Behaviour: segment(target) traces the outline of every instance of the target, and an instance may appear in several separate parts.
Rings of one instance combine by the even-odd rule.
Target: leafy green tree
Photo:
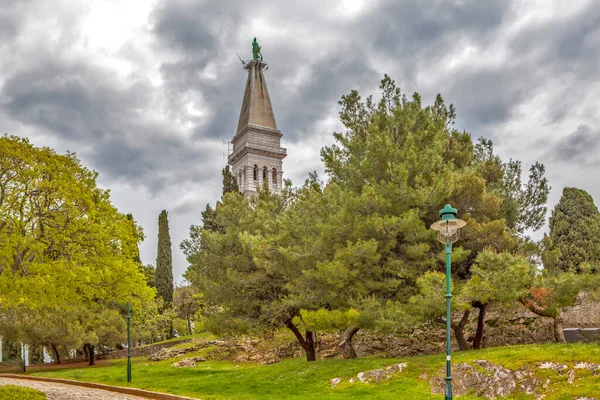
[[[202,228],[214,231],[220,230],[221,229],[216,222],[216,210],[212,209],[209,204],[207,204],[205,210],[201,212],[202,220]],[[218,208],[219,203],[217,203]]]
[[[115,313],[111,303],[139,302],[153,297],[153,291],[146,284],[139,267],[138,243],[143,234],[131,216],[122,215],[110,203],[109,191],[96,187],[97,173],[84,168],[73,153],[58,154],[51,149],[35,147],[26,139],[6,135],[0,138],[0,308],[0,320],[11,321],[14,328],[5,330],[6,325],[1,324],[0,329],[15,340],[47,346],[53,353],[56,362],[60,362],[60,350],[79,348],[85,344],[94,345],[103,343],[112,331]]]
[[[156,288],[156,269],[153,265],[149,264],[145,265],[141,264],[140,268],[145,277],[147,285],[152,288]]]
[[[13,340],[27,343],[32,346],[46,346],[52,354],[55,363],[60,364],[62,356],[67,355],[69,350],[82,348],[90,364],[94,364],[94,351],[97,346],[104,348],[114,348],[125,339],[125,321],[123,313],[114,304],[100,303],[77,304],[56,306],[45,306],[34,309],[21,309],[3,313],[0,328],[0,332]],[[10,324],[11,328],[7,330],[6,324]]]
[[[487,250],[478,254],[476,261],[471,270],[472,276],[462,288],[460,293],[462,303],[472,304],[479,309],[477,328],[473,343],[473,348],[478,349],[483,348],[483,343],[486,311],[490,304],[495,303],[507,305],[524,297],[527,293],[532,284],[536,268],[526,257],[511,254],[507,252],[499,253]]]
[[[491,303],[508,304],[521,299],[526,295],[534,279],[535,267],[526,257],[511,254],[507,252],[498,253],[490,250],[484,250],[478,254],[475,263],[471,269],[471,276],[469,280],[453,280],[451,309],[458,312],[459,319],[450,322],[460,349],[465,350],[469,348],[464,331],[473,307],[479,308],[477,327],[473,342],[473,348],[478,349],[483,348],[483,342],[486,311]],[[418,279],[417,284],[419,291],[410,301],[412,308],[409,313],[416,317],[415,322],[434,321],[445,324],[445,293],[446,289],[445,274],[438,272],[428,272]]]
[[[223,184],[223,196],[228,193],[235,192],[239,192],[239,188],[238,185],[237,180],[233,174],[229,165],[228,165],[222,170]]]
[[[356,90],[342,97],[340,117],[346,132],[334,134],[335,143],[323,149],[321,153],[330,181],[323,191],[322,201],[332,209],[320,212],[326,216],[322,222],[320,259],[312,270],[304,274],[298,286],[298,296],[319,299],[322,307],[348,309],[350,303],[374,297],[383,305],[389,300],[407,299],[413,292],[416,279],[426,271],[436,267],[431,233],[426,222],[431,209],[437,209],[451,193],[451,169],[447,165],[447,157],[464,164],[465,135],[450,133],[455,115],[453,106],[446,106],[439,95],[432,106],[423,106],[419,95],[415,94],[409,99],[404,96],[389,77],[385,76],[381,83],[381,100],[376,104],[370,96],[364,103]],[[356,326],[345,331],[340,342],[344,353],[354,357],[353,350],[346,346],[358,330]]]
[[[200,234],[189,240],[183,246],[190,264],[185,276],[202,294],[210,311],[206,313],[208,328],[219,333],[269,330],[285,326],[292,331],[306,352],[307,360],[316,360],[314,331],[306,330],[302,333],[293,318],[299,315],[299,307],[288,297],[290,284],[300,271],[296,266],[286,263],[286,254],[284,250],[269,257],[265,257],[265,251],[271,247],[274,239],[287,234],[285,212],[289,202],[289,187],[285,188],[281,196],[262,191],[254,199],[247,199],[236,193],[227,193],[216,211],[216,222],[222,229],[216,231],[201,228]]]
[[[563,188],[563,193],[559,202],[553,210],[549,221],[550,231],[544,238],[542,242],[542,258],[544,269],[537,277],[528,294],[519,301],[537,315],[553,318],[554,336],[557,342],[566,342],[562,331],[563,323],[562,313],[565,308],[576,304],[578,295],[584,290],[592,294],[597,291],[598,272],[600,257],[600,215],[591,196],[580,188]]]
[[[171,241],[170,237],[167,213],[165,209],[159,214],[158,227],[158,247],[156,265],[156,269],[155,282],[158,296],[162,298],[165,306],[168,307],[172,304],[174,287],[173,282],[172,257]]]
[[[96,187],[97,173],[84,168],[73,153],[59,155],[49,148],[36,148],[26,139],[6,135],[0,138],[0,235],[0,313],[14,307],[33,308],[42,306],[57,307],[78,302],[87,303],[108,300],[123,302],[132,301],[135,297],[146,298],[152,296],[152,290],[145,285],[143,277],[134,261],[133,249],[139,238],[132,234],[128,220],[111,205],[108,191]]]
[[[308,296],[313,293],[309,288],[327,288],[318,293],[336,293],[338,304],[341,298],[356,297],[359,290],[350,295],[344,292],[353,289],[352,278],[362,286],[362,296],[373,295],[381,301],[406,299],[415,294],[416,280],[427,271],[444,270],[444,258],[433,257],[443,248],[435,243],[427,227],[438,218],[436,211],[446,202],[457,206],[468,225],[455,252],[453,267],[455,278],[467,282],[472,276],[472,268],[479,253],[490,247],[498,251],[514,251],[526,248],[527,239],[517,234],[527,229],[540,229],[546,211],[545,204],[549,190],[543,166],[539,164],[532,165],[530,179],[526,184],[521,184],[521,163],[514,161],[504,163],[493,151],[492,141],[483,139],[474,146],[469,134],[452,129],[456,114],[452,105],[447,107],[439,94],[431,106],[422,106],[420,95],[414,94],[410,100],[403,96],[390,78],[385,76],[381,84],[382,99],[376,105],[370,96],[364,103],[356,91],[342,97],[340,118],[347,131],[334,134],[335,144],[322,149],[322,157],[331,182],[323,192],[335,191],[338,201],[327,203],[333,205],[325,222],[334,239],[323,239],[322,259],[313,270],[303,275],[314,278],[310,284],[296,286]],[[485,306],[480,302],[473,302],[479,309],[479,320],[485,320]],[[336,307],[323,295],[314,297],[325,300],[327,307]],[[340,277],[337,288],[331,284],[333,276]],[[374,275],[373,271],[389,271],[389,275]],[[365,243],[372,244],[366,252]],[[368,254],[370,258],[360,262]]]
[[[157,296],[156,298],[144,301],[142,305],[132,309],[131,328],[133,342],[140,344],[145,343],[154,343],[155,341],[168,339],[172,332],[173,322],[177,317],[177,312],[175,308],[166,306],[161,297]]]
[[[112,348],[124,341],[126,337],[126,323],[123,315],[118,309],[99,305],[97,305],[96,310],[82,310],[80,317],[80,322],[84,329],[84,353],[90,365],[95,365],[95,351],[97,346]]]
[[[446,288],[446,279],[445,274],[437,271],[427,272],[417,279],[416,285],[418,289],[417,293],[411,297],[407,314],[413,324],[422,323],[426,321],[433,321],[445,325],[446,302],[445,298]],[[465,282],[454,280],[451,287],[454,294],[451,300],[451,307],[454,312],[453,316],[458,314],[462,317],[458,321],[454,320],[451,321],[451,326],[460,349],[465,350],[469,348],[464,331],[465,327],[468,322],[472,307],[470,302],[465,302],[463,298],[457,295]]]
[[[490,145],[476,147],[468,133],[453,130],[455,111],[438,95],[432,105],[424,106],[419,95],[404,96],[389,77],[385,76],[381,84],[381,100],[375,104],[371,96],[363,101],[356,90],[342,97],[340,116],[345,132],[334,134],[335,143],[320,151],[330,181],[324,186],[313,173],[302,187],[284,194],[283,204],[278,207],[265,191],[249,205],[226,195],[214,210],[207,208],[202,227],[192,227],[190,239],[181,244],[191,265],[186,276],[206,297],[210,308],[220,305],[223,310],[214,314],[221,325],[229,323],[233,329],[249,329],[253,326],[272,327],[283,324],[293,331],[310,358],[314,359],[314,329],[340,329],[341,317],[354,310],[359,317],[344,320],[357,325],[345,327],[340,343],[345,354],[353,357],[352,336],[362,328],[393,331],[390,321],[410,309],[404,302],[417,292],[417,282],[425,273],[444,270],[444,258],[439,256],[442,250],[428,226],[438,218],[437,210],[449,202],[458,206],[469,227],[455,251],[456,277],[462,285],[470,279],[477,255],[488,247],[501,251],[524,247],[516,228],[508,226],[504,208],[505,167]],[[522,184],[515,193],[519,194],[528,187]]]
[[[203,308],[203,296],[195,291],[193,287],[189,284],[175,287],[174,296],[174,307],[177,311],[179,317],[186,321],[187,328],[189,336],[193,334],[193,321],[195,314]]]
[[[56,306],[52,307],[41,307],[34,309],[28,309],[24,308],[3,310],[0,320],[0,333],[5,340],[24,343],[34,346],[46,346],[51,353],[55,363],[60,364],[68,349],[81,348],[85,335],[85,330],[79,318],[79,309],[66,306]]]
[[[136,241],[131,243],[131,248],[129,251],[131,252],[133,259],[137,264],[141,264],[141,260],[140,256],[139,245],[145,238],[145,236],[142,227],[137,225],[131,213],[126,214],[126,219],[129,226],[131,237],[136,237],[139,239]]]
[[[557,271],[568,271],[579,272],[581,263],[590,263],[597,266],[600,261],[600,214],[591,196],[585,190],[565,187],[559,203],[553,209],[549,224],[549,237],[545,240],[546,247],[544,255],[544,265],[548,268]]]
[[[501,211],[508,228],[513,229],[522,234],[527,230],[539,230],[544,224],[547,211],[546,203],[550,189],[547,178],[545,178],[545,167],[536,161],[530,168],[529,179],[526,183],[522,182],[522,165],[520,161],[511,159],[507,162],[503,162],[494,152],[492,140],[480,138],[474,149],[474,160],[480,176],[484,178],[491,191],[497,193],[502,200]]]
[[[572,271],[567,272],[546,270],[536,278],[528,293],[520,299],[520,302],[531,311],[538,315],[551,318],[553,319],[553,330],[555,341],[561,343],[565,343],[565,338],[563,332],[563,322],[562,313],[566,307],[572,306],[576,304],[578,294],[582,291],[588,289],[596,289],[597,278],[584,268],[579,274]]]
[[[155,288],[155,267],[149,264],[145,265],[143,264],[140,257],[139,244],[144,241],[146,237],[141,226],[137,225],[131,213],[125,215],[130,226],[132,237],[138,237],[138,241],[131,244],[132,248],[131,250],[133,257],[134,262],[137,264],[139,269],[146,278],[146,284],[150,287]]]

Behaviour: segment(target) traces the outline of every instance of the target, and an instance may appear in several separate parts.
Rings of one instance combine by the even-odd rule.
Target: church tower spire
[[[286,149],[280,146],[282,134],[277,127],[273,110],[263,71],[269,68],[262,60],[262,55],[255,38],[253,45],[253,60],[243,62],[244,70],[248,71],[248,75],[241,109],[236,134],[232,140],[233,152],[228,158],[228,163],[237,179],[240,192],[247,196],[256,195],[258,188],[266,185],[271,192],[280,193],[283,183],[282,172],[282,161],[287,155]]]

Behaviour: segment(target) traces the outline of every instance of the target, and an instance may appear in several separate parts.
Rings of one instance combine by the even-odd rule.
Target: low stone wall
[[[553,319],[539,316],[535,314],[519,303],[515,303],[509,306],[492,306],[488,309],[483,343],[484,347],[554,342],[553,325]],[[400,337],[379,337],[358,333],[353,341],[358,355],[363,356],[375,354],[394,357],[421,354],[431,354],[445,351],[445,328],[442,324],[428,323],[414,330],[411,334]],[[588,297],[580,295],[576,306],[570,307],[562,313],[564,327],[577,327],[581,328],[600,327],[600,302],[593,301]],[[465,337],[469,343],[473,341],[477,324],[478,309],[472,309],[469,322],[465,329]],[[322,346],[327,349],[323,355],[335,354],[333,340],[327,340],[333,342]],[[453,348],[455,352],[459,348],[453,336]],[[461,316],[456,315],[456,320]]]
[[[538,316],[519,303],[515,303],[509,306],[490,306],[487,311],[485,332],[483,343],[484,347],[554,342],[553,319]],[[445,325],[440,323],[426,323],[413,330],[410,334],[399,336],[394,335],[384,336],[377,336],[361,331],[354,337],[353,344],[359,357],[374,355],[385,357],[398,357],[422,354],[444,353],[445,349]],[[240,362],[248,361],[268,363],[274,360],[290,357],[304,357],[304,352],[295,339],[276,348],[263,349],[261,345],[262,341],[239,338],[232,341],[215,341],[215,343],[199,343],[197,348],[202,348],[209,344],[214,345],[218,350],[209,357],[217,359],[230,357]],[[564,327],[600,327],[600,304],[580,295],[578,305],[563,311]],[[339,340],[339,334],[319,334],[316,343],[318,358],[341,357],[337,344]],[[132,357],[147,356],[178,344],[190,342],[191,338],[177,341],[133,348]],[[464,331],[467,342],[472,343],[476,331],[478,310],[473,308],[469,321]],[[127,349],[97,356],[97,359],[126,358]],[[458,350],[457,341],[453,338],[453,351]],[[459,319],[461,315],[456,315],[455,320]]]
[[[564,327],[593,328],[600,328],[600,302],[593,301],[587,296],[581,294],[578,300],[579,300],[578,304],[570,308],[566,311],[563,314]]]
[[[180,344],[189,342],[193,339],[188,338],[175,341],[165,343],[161,343],[137,347],[133,347],[131,350],[131,357],[148,356],[153,353],[165,348],[171,347]],[[98,359],[112,359],[127,358],[127,348],[122,350],[112,351],[112,352],[100,354],[95,357]]]
[[[487,312],[483,345],[485,347],[554,342],[553,327],[553,319],[538,316],[519,303],[515,303],[509,306],[491,306]],[[399,336],[392,335],[386,336],[374,336],[360,330],[352,341],[359,357],[374,355],[386,357],[399,357],[412,355],[440,353],[445,352],[445,325],[440,323],[426,323],[413,330],[410,334]],[[581,296],[579,304],[566,310],[562,315],[564,319],[564,327],[600,327],[600,303],[594,302]],[[317,344],[318,356],[322,358],[339,357],[337,346],[339,335],[333,334],[323,334],[318,337]],[[470,316],[469,322],[465,328],[465,337],[468,343],[472,343],[476,332],[478,309],[473,309]],[[292,342],[280,349],[279,357],[294,356],[301,357],[304,353],[298,344]],[[453,339],[452,344],[454,352],[459,349],[452,331]],[[455,320],[459,319],[460,315],[455,315]]]

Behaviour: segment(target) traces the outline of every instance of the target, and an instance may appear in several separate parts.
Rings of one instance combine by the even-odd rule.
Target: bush
[[[33,389],[25,387],[10,385],[6,385],[4,386],[0,386],[0,400],[45,400],[46,396],[43,392]]]

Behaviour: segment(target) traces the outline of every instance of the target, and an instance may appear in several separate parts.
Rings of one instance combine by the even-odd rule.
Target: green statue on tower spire
[[[263,58],[261,51],[261,48],[256,40],[256,38],[255,37],[252,43],[253,60],[256,61],[262,62]]]

